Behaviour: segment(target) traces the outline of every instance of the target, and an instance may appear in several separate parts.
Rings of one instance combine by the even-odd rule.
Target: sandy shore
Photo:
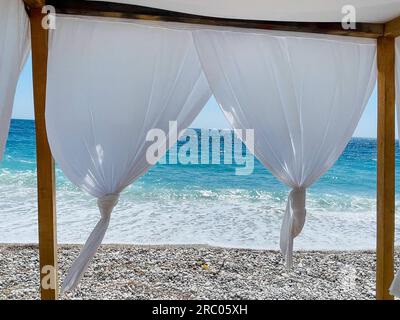
[[[295,268],[289,272],[282,266],[280,252],[240,249],[232,249],[202,246],[151,246],[103,245],[99,251],[77,290],[61,297],[63,299],[374,299],[375,289],[375,253],[370,251],[344,252],[295,252]],[[2,244],[0,248],[0,299],[38,299],[38,248],[34,245],[12,245]],[[72,245],[64,245],[59,248],[59,258],[60,280],[64,277],[67,269],[79,252],[80,246]],[[400,264],[400,252],[396,251],[397,268]]]

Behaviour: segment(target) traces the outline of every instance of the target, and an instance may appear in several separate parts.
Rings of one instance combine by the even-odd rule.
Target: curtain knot
[[[286,263],[286,266],[289,270],[293,265],[293,239],[298,236],[303,228],[305,222],[306,214],[305,202],[306,196],[306,188],[302,187],[296,187],[291,190],[288,197],[287,204],[283,221],[281,229],[280,242],[280,247]]]
[[[289,198],[291,203],[290,204],[292,211],[293,220],[292,233],[292,237],[297,237],[300,233],[303,227],[305,222],[306,212],[306,189],[301,187],[302,188],[294,188],[290,193]]]
[[[99,198],[98,197],[97,204],[100,212],[103,219],[109,219],[112,211],[117,204],[119,199],[119,194],[108,194]]]

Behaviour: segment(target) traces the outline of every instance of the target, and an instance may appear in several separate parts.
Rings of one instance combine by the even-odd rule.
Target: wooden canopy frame
[[[395,37],[400,36],[400,17],[384,23],[356,23],[356,30],[343,30],[341,23],[261,21],[207,17],[133,5],[94,1],[72,0],[24,0],[31,24],[32,60],[37,158],[38,208],[39,238],[40,272],[41,285],[44,280],[52,286],[40,286],[42,299],[58,299],[57,264],[56,214],[54,163],[47,139],[45,124],[45,110],[48,48],[48,30],[42,28],[42,8],[45,4],[55,6],[57,13],[87,16],[98,16],[119,18],[175,22],[219,26],[303,32],[372,38],[377,39],[378,93],[377,172],[377,236],[376,259],[376,299],[394,299],[389,293],[389,288],[394,276],[395,195]],[[48,272],[48,266],[53,266],[54,272]]]

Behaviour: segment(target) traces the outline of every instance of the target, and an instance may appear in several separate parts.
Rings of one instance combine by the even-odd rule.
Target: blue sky
[[[33,119],[33,109],[32,86],[31,63],[30,58],[24,68],[19,81],[15,98],[13,113],[13,118],[22,119]],[[194,121],[191,127],[198,128],[230,128],[218,106],[213,96]],[[377,121],[376,116],[377,95],[376,88],[371,96],[367,106],[355,132],[353,136],[360,137],[376,137],[376,125]]]

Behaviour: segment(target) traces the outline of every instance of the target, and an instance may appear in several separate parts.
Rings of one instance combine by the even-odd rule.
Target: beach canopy
[[[351,138],[376,81],[376,41],[369,39],[342,39],[335,36],[314,36],[272,31],[256,32],[248,30],[240,32],[218,28],[203,30],[192,26],[179,30],[179,26],[165,27],[166,23],[145,23],[113,21],[102,18],[87,19],[59,16],[56,29],[52,31],[49,49],[46,124],[50,147],[55,160],[72,182],[98,199],[101,215],[101,219],[89,238],[63,284],[64,289],[74,289],[104,236],[113,209],[122,190],[148,170],[151,165],[145,155],[152,141],[146,141],[148,131],[154,129],[167,131],[170,121],[178,121],[179,131],[189,125],[208,100],[210,93],[200,63],[200,59],[211,88],[234,129],[254,129],[255,140],[254,153],[275,176],[291,188],[281,233],[281,249],[288,267],[292,267],[293,238],[301,232],[306,218],[305,199],[306,189],[333,165]],[[168,143],[172,147],[178,137]]]
[[[378,22],[383,23],[400,16],[399,2],[396,0],[354,0],[350,1],[346,0],[277,0],[113,0],[109,1],[105,0],[99,0],[105,2],[132,4],[204,16],[241,19],[251,20],[317,22],[341,22],[345,11],[349,4],[356,8],[356,18],[358,22]]]
[[[284,29],[300,28],[298,24],[280,25],[247,22],[252,28],[243,28],[244,23],[230,20],[206,24],[201,18],[184,15],[172,22],[170,12],[158,12],[166,22],[149,15],[151,21],[102,17],[73,16],[77,8],[60,7],[61,14],[57,16],[55,29],[50,30],[47,45],[47,29],[43,29],[41,11],[31,11],[32,45],[41,42],[40,50],[33,46],[33,69],[42,63],[41,81],[34,81],[35,103],[45,110],[45,118],[38,112],[36,121],[42,133],[40,143],[49,151],[65,174],[75,185],[97,198],[101,217],[65,279],[62,289],[69,290],[75,288],[104,237],[113,210],[123,189],[146,172],[179,138],[170,127],[174,122],[179,133],[188,126],[213,94],[233,129],[254,129],[254,146],[248,145],[251,152],[282,182],[291,188],[282,224],[280,247],[288,268],[292,267],[293,239],[300,234],[306,219],[306,190],[334,164],[351,138],[376,82],[378,65],[380,81],[377,89],[393,96],[379,102],[383,109],[392,101],[394,110],[394,87],[389,75],[394,74],[394,55],[389,49],[394,43],[393,35],[384,37],[384,30],[396,30],[397,21],[385,29],[380,24],[400,15],[400,1],[359,1],[353,3],[357,8],[357,21],[365,21],[356,37],[343,37],[326,33],[341,34],[337,24],[303,25],[303,31],[312,28],[313,33],[293,32]],[[337,22],[343,18],[343,1],[245,1],[156,1],[146,1],[146,5],[191,14],[233,19],[265,19],[282,21]],[[22,1],[4,0],[0,3],[0,125],[0,150],[2,154],[9,125],[13,98],[18,76],[29,49],[28,19]],[[86,12],[101,12],[112,7],[111,3],[140,4],[145,1],[109,1],[105,7],[100,2],[80,1],[91,4]],[[393,137],[387,134],[385,124],[381,130],[386,142],[383,153],[394,158]],[[149,148],[160,130],[168,134],[158,142],[156,156],[149,160]],[[378,169],[378,188],[394,189],[394,173],[389,185],[382,187]],[[392,294],[400,294],[399,277],[392,285]],[[41,161],[38,157],[38,178],[42,173]],[[397,54],[399,58],[400,42],[397,38]],[[400,77],[400,64],[397,64],[397,77]],[[36,1],[25,1],[34,8]],[[388,288],[387,276],[383,287]],[[46,119],[46,130],[41,126]]]

